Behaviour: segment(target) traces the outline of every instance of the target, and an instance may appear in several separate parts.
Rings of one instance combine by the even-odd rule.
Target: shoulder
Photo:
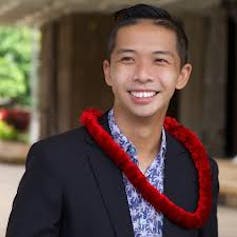
[[[167,147],[168,151],[170,149],[172,150],[172,154],[185,154],[187,155],[182,157],[187,157],[187,159],[185,159],[193,164],[193,162],[191,158],[191,155],[187,148],[181,142],[175,138],[169,133],[166,130],[167,142]],[[212,174],[214,177],[218,175],[218,167],[217,163],[214,158],[213,158],[209,156],[206,158],[208,159]]]
[[[81,145],[83,145],[89,137],[88,133],[84,127],[79,127],[81,128],[76,128],[57,135],[51,136],[47,138],[38,141],[32,145],[31,150],[43,149],[45,151],[49,151],[47,152],[54,151],[61,151],[69,149],[73,149]]]
[[[70,166],[70,165],[83,163],[85,159],[84,158],[86,155],[86,151],[88,148],[88,141],[90,138],[85,128],[81,127],[56,135],[40,140],[32,145],[28,153],[26,163],[26,168],[32,168],[36,166],[38,167],[40,166],[45,169],[46,167],[49,169],[62,169]]]
[[[209,160],[212,172],[218,174],[218,167],[217,163],[215,159],[211,157],[209,157]]]

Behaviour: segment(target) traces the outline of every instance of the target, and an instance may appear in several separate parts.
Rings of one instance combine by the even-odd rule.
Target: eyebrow
[[[173,55],[175,54],[169,51],[154,51],[153,54],[156,55],[158,54],[161,55],[159,54],[164,55],[169,55],[167,56],[176,57]]]
[[[157,50],[159,51],[155,51],[151,53],[154,55],[158,55],[156,54],[161,55],[167,55],[173,57],[174,57],[174,53],[173,53],[169,51]],[[116,52],[117,54],[128,53],[136,53],[136,50],[131,49],[121,48],[122,49],[118,49]]]
[[[118,49],[116,52],[117,54],[128,53],[135,53],[136,51],[132,49],[120,48],[122,49]]]

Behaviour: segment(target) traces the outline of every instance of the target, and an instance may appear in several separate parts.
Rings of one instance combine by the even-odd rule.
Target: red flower
[[[27,129],[28,129],[30,121],[30,113],[19,109],[7,109],[3,108],[5,109],[0,109],[0,120],[2,120],[6,122],[10,125],[11,125],[15,128],[19,130],[23,131]]]
[[[0,120],[5,121],[7,120],[5,119],[7,119],[9,115],[9,111],[6,109],[0,109]]]

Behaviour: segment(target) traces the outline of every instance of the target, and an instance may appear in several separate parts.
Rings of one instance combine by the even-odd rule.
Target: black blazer
[[[84,127],[82,127],[38,142],[31,147],[27,158],[26,169],[19,186],[14,202],[7,229],[6,237],[130,237],[134,235],[121,172],[110,160],[91,138]],[[177,204],[190,211],[195,210],[198,196],[197,173],[186,149],[176,140],[167,133],[167,155],[165,161],[164,193]],[[217,237],[217,217],[218,171],[216,163],[210,158],[213,177],[213,208],[208,223],[201,229],[184,229],[164,218],[164,224],[163,237]],[[100,122],[109,131],[106,116]]]

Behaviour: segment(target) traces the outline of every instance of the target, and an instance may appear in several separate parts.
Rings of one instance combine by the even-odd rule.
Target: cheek
[[[164,70],[160,70],[158,74],[159,80],[160,83],[163,87],[168,89],[169,88],[171,89],[176,86],[177,76],[176,74],[170,71]]]
[[[131,70],[126,70],[125,68],[121,68],[119,69],[113,70],[111,74],[112,82],[114,86],[119,87],[123,87],[121,86],[125,85],[131,81],[132,75],[133,75]]]

